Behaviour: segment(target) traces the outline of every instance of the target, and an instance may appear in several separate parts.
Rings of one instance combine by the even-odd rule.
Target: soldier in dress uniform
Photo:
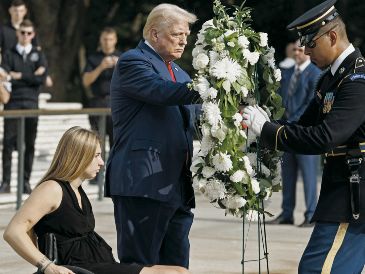
[[[317,66],[325,70],[316,87],[316,95],[298,122],[289,124],[282,121],[270,121],[258,108],[250,107],[245,108],[243,114],[245,124],[260,136],[260,144],[268,148],[294,153],[307,154],[325,154],[325,160],[319,201],[311,222],[315,222],[315,226],[308,244],[301,259],[298,273],[303,274],[326,273],[336,274],[361,273],[365,260],[365,171],[363,153],[365,153],[365,61],[359,50],[355,48],[348,40],[345,25],[334,5],[337,0],[328,0],[308,11],[291,23],[287,28],[298,31],[301,43],[305,48],[305,52]]]

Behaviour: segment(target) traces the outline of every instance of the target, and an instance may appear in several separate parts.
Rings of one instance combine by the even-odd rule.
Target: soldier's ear
[[[328,34],[331,41],[331,46],[334,46],[336,43],[338,38],[338,34],[334,31],[330,31]]]

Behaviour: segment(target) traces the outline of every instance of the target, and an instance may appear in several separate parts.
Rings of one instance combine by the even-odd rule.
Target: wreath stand
[[[250,231],[251,225],[251,221],[247,221],[247,233],[245,233],[245,217],[242,218],[242,226],[243,230],[242,239],[242,258],[241,262],[242,266],[242,274],[246,273],[245,272],[245,263],[254,262],[258,262],[258,274],[266,273],[269,274],[269,261],[268,254],[267,241],[265,221],[265,214],[263,213],[258,213],[257,228],[257,239],[258,255],[258,259],[252,259],[246,258],[247,244],[248,235]],[[258,209],[260,209],[264,212],[264,203],[262,200],[258,202]],[[266,272],[263,272],[265,267],[265,262],[260,261],[266,261]],[[263,267],[260,266],[263,262]]]

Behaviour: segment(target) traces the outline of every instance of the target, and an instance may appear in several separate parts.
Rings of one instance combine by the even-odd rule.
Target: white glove
[[[247,126],[250,129],[257,135],[261,135],[262,128],[266,121],[270,121],[270,120],[266,112],[260,107],[256,105],[254,106],[249,106],[245,108],[244,108],[242,116],[244,120],[244,122]]]

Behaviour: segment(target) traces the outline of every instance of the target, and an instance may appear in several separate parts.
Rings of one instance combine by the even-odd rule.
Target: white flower
[[[242,69],[240,65],[235,61],[227,57],[226,57],[221,60],[217,61],[211,69],[211,71],[212,75],[219,79],[226,79],[230,81],[231,83],[235,82],[240,75],[242,71]]]
[[[204,191],[204,189],[207,183],[207,180],[204,178],[198,178],[198,176],[194,176],[193,180],[193,184],[192,185],[194,189],[194,190],[199,191],[205,192]]]
[[[215,143],[214,142],[212,138],[208,135],[204,135],[202,138],[201,142],[200,153],[201,156],[205,157],[214,146]]]
[[[208,178],[214,175],[215,171],[215,169],[211,167],[207,166],[205,166],[202,170],[202,175],[206,178]]]
[[[281,76],[281,70],[280,69],[276,69],[274,72],[274,76],[276,81],[279,82],[280,81],[282,77]]]
[[[211,68],[219,59],[220,58],[220,54],[218,52],[214,51],[209,51],[210,65]]]
[[[226,207],[232,209],[239,209],[245,206],[247,202],[245,199],[240,196],[234,195],[236,196],[230,197],[229,196],[227,200],[226,201]]]
[[[252,175],[253,173],[253,169],[250,163],[250,161],[248,157],[246,156],[243,157],[244,164],[246,171],[249,175]]]
[[[202,45],[198,45],[192,50],[192,54],[193,58],[197,57],[200,53],[206,53],[206,51],[205,51],[203,46]]]
[[[215,99],[217,95],[218,91],[214,88],[212,87],[208,89],[208,95],[211,99]]]
[[[228,57],[229,59],[229,51],[227,50],[222,50],[222,52],[221,50],[219,54],[221,59]]]
[[[243,119],[241,114],[239,113],[235,113],[237,114],[234,114],[232,118],[233,118],[234,122],[234,124],[236,127],[240,127],[241,123]]]
[[[200,75],[196,82],[194,86],[194,89],[199,92],[199,93],[203,100],[206,100],[207,96],[206,93],[208,90],[210,85],[208,81],[205,77],[201,76]]]
[[[205,186],[205,194],[211,202],[212,201],[219,199],[224,199],[226,195],[226,190],[224,184],[220,180],[216,179],[212,179],[208,181],[208,182]]]
[[[273,69],[275,69],[276,65],[275,67],[275,60],[273,59],[269,59],[267,62],[269,67]]]
[[[205,164],[205,163],[204,159],[200,157],[196,157],[196,158],[192,160],[192,163],[190,169],[191,172],[196,173],[200,167],[197,165]]]
[[[243,138],[247,139],[247,136],[245,131],[244,130],[240,130],[239,133]]]
[[[251,65],[255,65],[258,61],[260,56],[260,53],[256,52],[251,52],[250,50],[246,49],[244,49],[242,53],[245,59],[249,60],[248,61]]]
[[[246,87],[242,86],[241,85],[241,90],[243,97],[247,97],[248,93],[248,89]]]
[[[260,188],[259,183],[256,179],[252,178],[251,180],[251,184],[253,192],[256,194],[258,194],[260,192]]]
[[[224,37],[227,37],[233,34],[234,33],[236,32],[232,30],[228,30],[224,33]]]
[[[203,69],[208,65],[209,61],[209,57],[204,53],[199,53],[193,60],[193,65],[194,69],[199,70]]]
[[[199,32],[197,35],[197,39],[198,38],[195,44],[196,45],[204,44],[205,40],[205,36],[203,32]]]
[[[246,173],[245,172],[241,170],[237,170],[237,171],[233,173],[230,177],[230,180],[233,182],[240,182],[246,177]]]
[[[212,126],[216,126],[222,121],[220,108],[219,108],[218,104],[217,104],[210,102],[204,102],[202,105],[202,109],[205,115],[205,117],[208,123]]]
[[[225,44],[221,42],[217,42],[213,47],[214,51],[219,52],[223,51],[225,48]]]
[[[216,138],[221,142],[223,142],[226,136],[226,134],[227,128],[224,126],[219,127],[217,126],[213,126],[211,129],[211,135]]]
[[[208,28],[215,28],[214,24],[213,23],[213,19],[211,19],[203,23],[202,27],[202,31],[204,31]]]
[[[225,153],[220,152],[215,155],[214,155],[212,160],[213,162],[213,164],[216,170],[219,171],[226,172],[232,169],[232,162],[230,158],[231,156]]]
[[[246,36],[242,35],[243,36],[239,36],[238,39],[238,44],[242,49],[246,49],[250,43]]]
[[[202,135],[205,136],[209,136],[210,138],[211,133],[210,131],[211,127],[208,123],[205,123],[201,125]]]
[[[260,32],[259,34],[260,38],[260,46],[262,47],[266,47],[268,44],[268,35],[269,34]]]
[[[227,43],[228,46],[234,48],[232,47],[236,47],[235,46],[234,42],[231,42],[231,41]]]
[[[246,215],[246,219],[249,221],[255,222],[258,221],[258,212],[255,210],[248,210]]]

